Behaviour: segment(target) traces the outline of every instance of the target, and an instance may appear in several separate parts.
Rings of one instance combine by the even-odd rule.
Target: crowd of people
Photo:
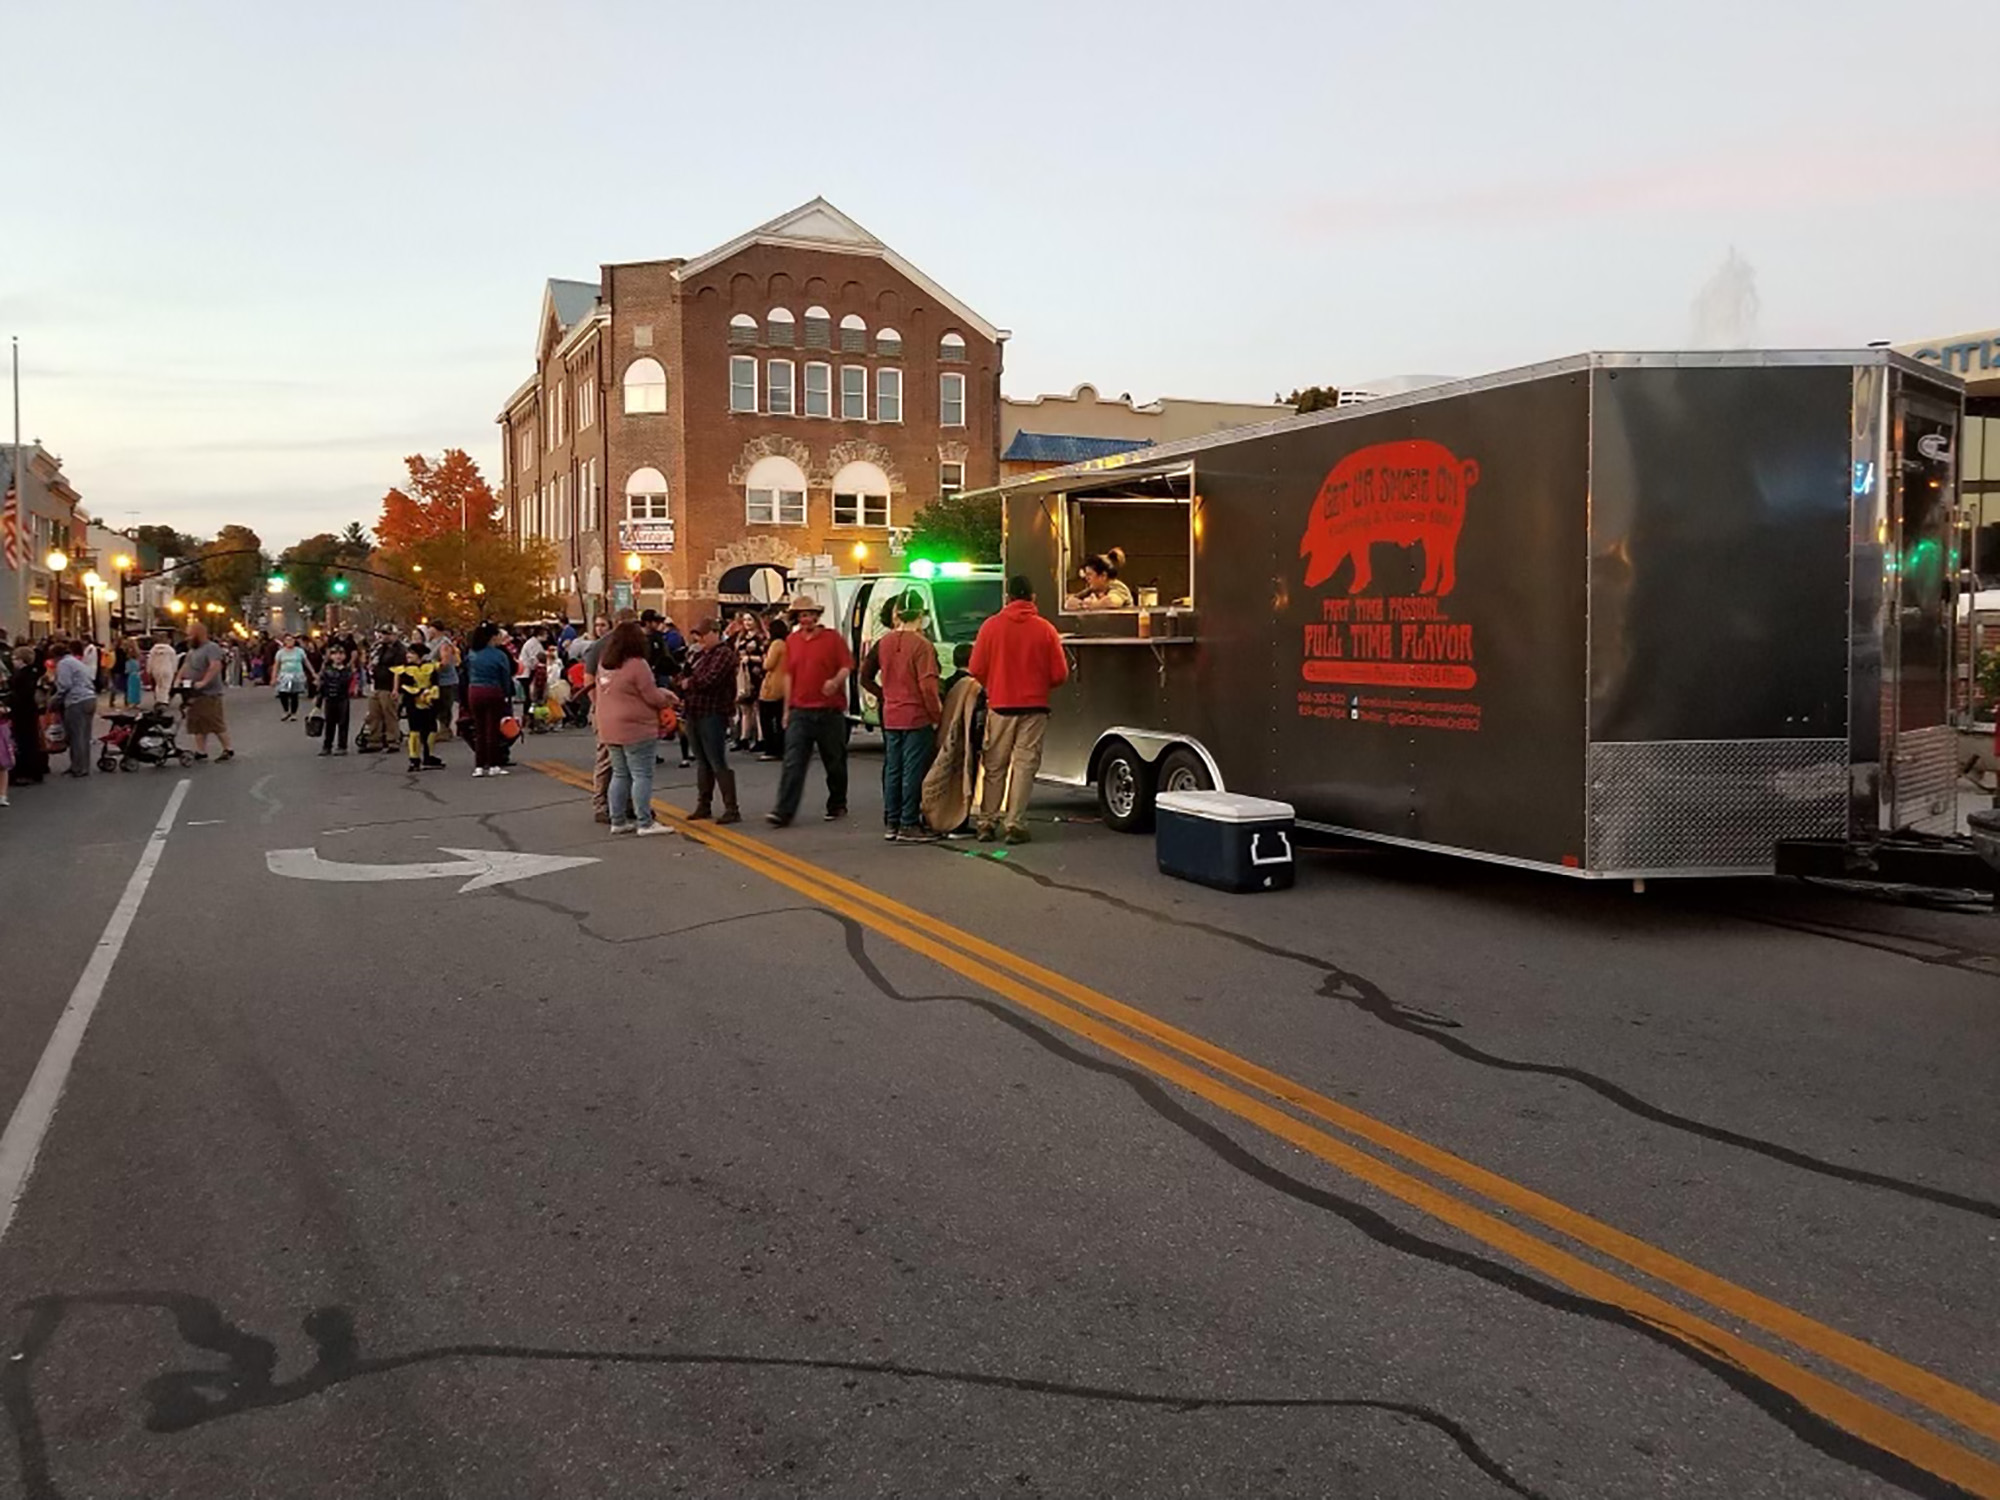
[[[162,635],[99,643],[55,638],[12,645],[0,631],[0,658],[10,662],[5,713],[0,715],[0,807],[8,806],[10,786],[42,782],[59,752],[71,777],[87,777],[100,750],[99,714],[122,709],[178,717],[196,760],[234,758],[224,691],[246,685],[270,691],[282,723],[300,719],[323,757],[404,752],[411,773],[447,769],[439,744],[458,738],[470,745],[473,778],[508,776],[511,746],[525,729],[586,725],[595,731],[594,815],[614,833],[667,834],[652,809],[653,774],[670,746],[697,776],[692,819],[734,824],[743,818],[731,753],[781,763],[770,825],[783,828],[798,816],[813,760],[822,768],[829,822],[847,817],[851,678],[881,706],[885,839],[920,844],[952,836],[1027,841],[1026,806],[1040,757],[1051,691],[1067,678],[1060,637],[1038,612],[1029,580],[1013,578],[1005,607],[941,663],[920,592],[901,595],[885,606],[884,631],[858,665],[843,633],[826,625],[821,601],[804,595],[771,610],[703,618],[685,633],[658,611],[512,627],[485,622],[462,636],[436,626],[214,640],[197,620],[179,642]]]

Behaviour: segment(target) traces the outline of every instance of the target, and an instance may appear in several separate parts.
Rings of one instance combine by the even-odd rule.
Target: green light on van
[[[953,579],[962,579],[971,577],[973,572],[973,565],[969,562],[959,561],[943,563],[938,570],[942,577]]]
[[[933,579],[937,574],[937,565],[929,559],[915,559],[909,565],[909,571],[912,576],[921,579]]]

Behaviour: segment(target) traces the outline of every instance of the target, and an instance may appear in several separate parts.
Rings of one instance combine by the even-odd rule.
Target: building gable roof
[[[987,340],[999,340],[1007,336],[858,223],[820,196],[685,263],[674,272],[676,279],[686,282],[755,245],[771,245],[869,256],[883,260]]]
[[[1001,457],[1001,462],[1031,462],[1047,464],[1067,465],[1152,447],[1152,439],[1033,433],[1024,430],[1016,433]]]
[[[598,283],[549,278],[546,282],[537,330],[536,353],[538,360],[576,324],[591,314],[599,298]]]

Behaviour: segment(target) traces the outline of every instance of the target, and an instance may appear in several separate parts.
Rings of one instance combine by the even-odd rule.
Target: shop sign
[[[672,519],[655,520],[627,520],[619,522],[620,550],[643,553],[671,553],[675,550],[676,526]]]

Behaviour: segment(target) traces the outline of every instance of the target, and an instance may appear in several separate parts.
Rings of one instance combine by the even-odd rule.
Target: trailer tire
[[[1192,750],[1184,746],[1175,746],[1164,753],[1156,764],[1154,776],[1156,791],[1177,792],[1213,789],[1213,780],[1204,761]]]
[[[1139,833],[1147,831],[1152,826],[1154,782],[1153,769],[1130,745],[1120,742],[1107,747],[1098,765],[1096,777],[1097,797],[1101,816],[1106,826],[1120,833]]]

